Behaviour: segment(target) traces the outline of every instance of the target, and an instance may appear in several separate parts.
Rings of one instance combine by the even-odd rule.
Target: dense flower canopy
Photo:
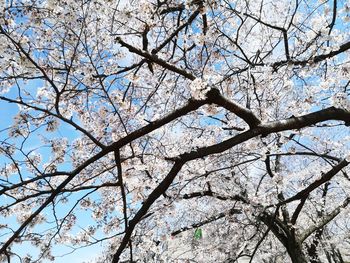
[[[0,136],[0,262],[46,262],[88,246],[97,253],[90,262],[330,262],[350,262],[350,223],[349,218],[350,178],[349,174],[350,150],[350,2],[343,0],[293,1],[207,0],[2,0],[0,5],[0,107],[2,114]]]

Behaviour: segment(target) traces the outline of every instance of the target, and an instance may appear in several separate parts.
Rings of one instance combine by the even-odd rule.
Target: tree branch
[[[318,230],[322,228],[332,220],[340,213],[343,208],[347,207],[350,202],[350,198],[349,197],[345,199],[344,202],[330,213],[322,218],[319,222],[318,224],[312,226],[306,230],[302,234],[300,238],[301,241],[303,241],[308,238],[311,234]]]

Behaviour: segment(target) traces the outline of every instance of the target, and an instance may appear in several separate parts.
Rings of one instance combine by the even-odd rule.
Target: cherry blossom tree
[[[0,136],[0,262],[41,262],[54,261],[63,256],[54,249],[60,245],[70,249],[68,254],[85,247],[103,246],[103,251],[92,262],[295,262],[350,262],[350,224],[349,217],[350,179],[348,165],[350,161],[350,79],[350,2],[343,0],[294,1],[203,0],[4,0],[0,2],[0,107],[3,119]]]

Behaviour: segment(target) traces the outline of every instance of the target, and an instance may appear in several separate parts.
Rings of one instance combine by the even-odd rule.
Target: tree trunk
[[[302,249],[302,244],[298,241],[293,233],[290,228],[276,217],[276,215],[271,215],[265,212],[265,213],[260,214],[259,219],[269,227],[274,235],[276,236],[286,249],[293,263],[309,263]]]
[[[303,253],[302,246],[300,243],[295,240],[288,240],[288,242],[286,248],[289,255],[293,263],[308,263],[308,261],[306,258],[305,254]]]

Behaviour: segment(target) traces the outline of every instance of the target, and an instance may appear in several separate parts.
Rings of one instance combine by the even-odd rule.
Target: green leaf
[[[197,228],[194,233],[194,238],[198,240],[202,238],[202,230],[199,228]]]

